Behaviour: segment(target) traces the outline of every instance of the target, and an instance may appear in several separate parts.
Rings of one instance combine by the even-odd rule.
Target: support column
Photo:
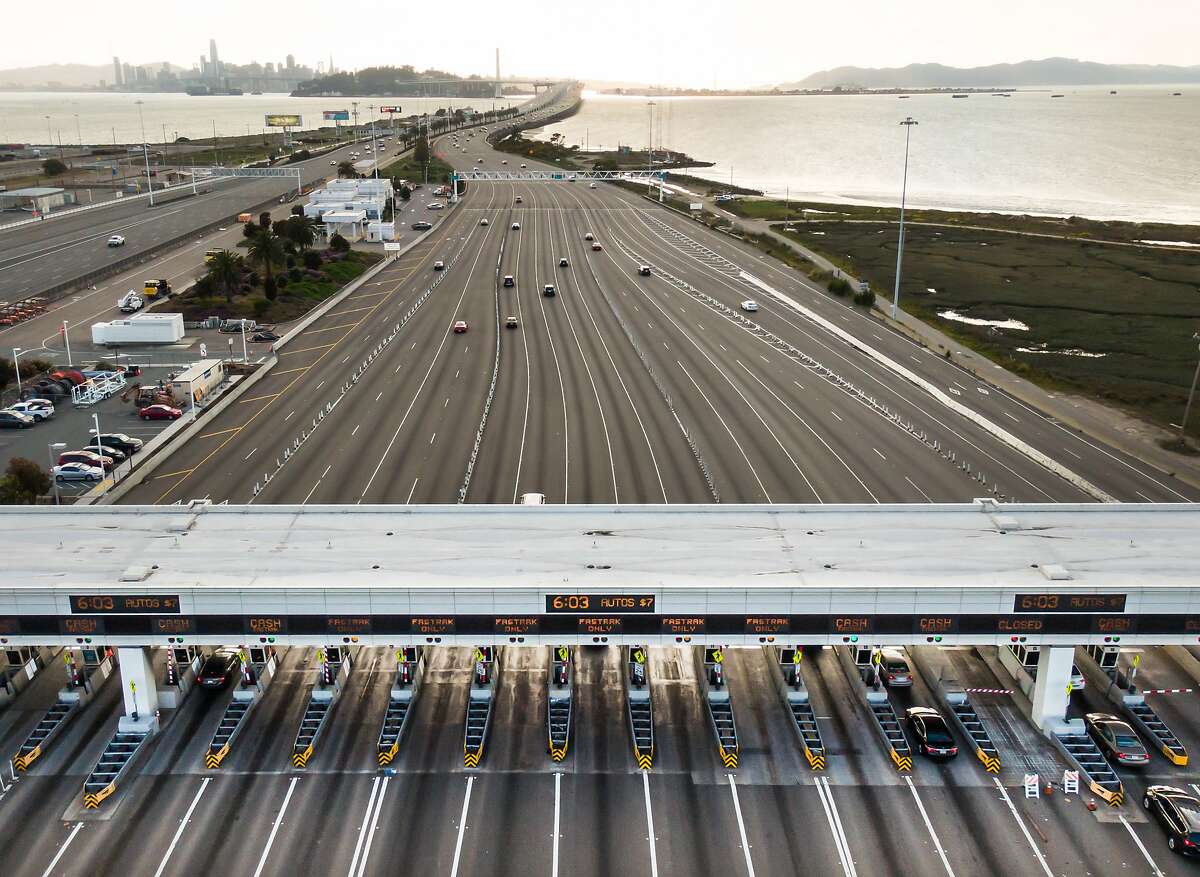
[[[153,719],[158,708],[158,695],[156,681],[152,663],[153,649],[142,647],[118,647],[117,652],[126,716],[131,718],[137,713],[139,722],[145,722]]]
[[[1042,646],[1039,652],[1036,677],[1031,698],[1031,718],[1035,726],[1044,730],[1049,726],[1060,724],[1065,720],[1069,699],[1068,690],[1075,647],[1067,646]]]

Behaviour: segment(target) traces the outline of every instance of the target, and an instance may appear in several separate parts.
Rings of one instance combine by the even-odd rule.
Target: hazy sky
[[[834,65],[899,66],[919,60],[969,66],[1056,56],[1114,63],[1200,64],[1200,0],[842,0],[832,3],[822,0],[621,0],[547,3],[530,0],[463,0],[445,4],[396,0],[289,0],[263,3],[229,0],[182,4],[168,0],[128,0],[106,5],[90,0],[61,0],[53,5],[53,24],[40,3],[3,3],[0,19],[8,36],[1,67],[29,66],[51,62],[108,63],[114,54],[134,64],[165,60],[189,67],[216,37],[221,58],[237,63],[279,61],[290,52],[309,66],[332,55],[336,66],[343,69],[390,63],[438,67],[462,74],[491,72],[494,48],[498,47],[504,72],[710,87],[773,83],[797,78]]]

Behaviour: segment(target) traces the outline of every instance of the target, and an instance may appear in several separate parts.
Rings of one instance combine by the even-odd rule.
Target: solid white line
[[[954,877],[954,872],[951,867],[942,845],[930,820],[910,775],[905,775],[904,779],[910,790],[917,804],[919,811],[945,869],[949,877]]]
[[[373,779],[369,797],[359,830],[354,851],[348,872],[348,877],[355,877],[358,869],[362,846],[367,830],[371,814],[373,810],[381,778],[377,775]]]
[[[452,864],[451,877],[456,877],[459,867],[462,846],[466,824],[466,820],[472,788],[475,777],[470,775],[467,782],[464,798],[454,855]]]
[[[932,498],[918,485],[909,477],[905,475],[905,480],[923,496],[927,502],[933,502]]]
[[[850,856],[844,833],[840,825],[840,820],[835,820],[831,790],[827,788],[821,777],[816,777],[814,780],[838,853],[843,872],[848,877],[856,877],[852,860]]]
[[[1015,807],[1003,784],[997,777],[992,777],[993,781],[1035,855],[1046,877],[1054,877],[1053,873],[1047,864],[1041,852],[1036,845],[1021,816]]]
[[[1148,864],[1151,866],[1153,874],[1157,877],[1165,877],[1164,873],[1158,866],[1152,858],[1143,844],[1141,840],[1123,814],[1119,814],[1118,818],[1120,822],[1126,829],[1132,838]]]
[[[351,433],[351,436],[354,436],[357,432],[361,425],[362,424],[357,424]]]
[[[49,877],[60,859],[83,826],[84,822],[78,822],[75,826],[46,869],[43,873],[43,877]]]
[[[390,781],[390,777],[384,777],[377,800],[369,831],[366,838],[366,842],[363,849],[363,854],[361,859],[356,877],[360,877],[364,874],[367,862],[372,845],[374,835],[377,829],[379,817],[382,807],[387,786]]]
[[[322,479],[327,476],[333,466],[330,463],[324,471],[321,477]]]
[[[555,772],[555,805],[552,844],[552,877],[558,877],[559,867],[560,823],[561,791],[561,785],[562,773]]]
[[[733,774],[727,774],[737,820],[748,876],[754,877],[755,873],[750,852],[749,844]]]
[[[642,771],[649,846],[651,871],[651,877],[658,877],[658,872],[654,828],[649,785],[649,775],[648,771]]]
[[[161,877],[172,854],[198,803],[212,779],[211,777],[205,777],[184,816],[174,836],[155,873],[154,877]]]
[[[296,785],[299,777],[292,777],[287,792],[273,825],[266,844],[254,873],[253,877],[260,877],[266,864],[267,859]]]
[[[320,484],[322,479],[318,479],[308,493],[300,505],[305,505],[318,488]]]
[[[886,461],[887,457],[880,451],[876,448],[872,448],[877,455],[883,460]]]
[[[256,447],[244,457],[244,461],[248,460],[256,451],[258,447]]]
[[[1140,491],[1135,490],[1135,493],[1147,502],[1154,502],[1152,499]]]

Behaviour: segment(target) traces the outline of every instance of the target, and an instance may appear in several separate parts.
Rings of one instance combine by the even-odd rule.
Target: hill
[[[1157,84],[1200,83],[1200,65],[1186,67],[1159,65],[1113,65],[1062,58],[1047,59],[967,68],[952,67],[935,63],[913,64],[897,68],[868,68],[845,66],[815,73],[802,80],[779,85],[780,90],[813,89],[854,86],[869,88],[983,88],[1080,85]]]
[[[0,86],[35,87],[45,86],[51,83],[61,86],[81,86],[96,87],[103,79],[111,85],[113,81],[113,68],[111,64],[97,65],[71,64],[52,64],[0,70]],[[162,61],[139,65],[151,68],[156,71],[162,69]],[[170,65],[170,69],[175,73],[186,72],[186,69],[175,65]]]

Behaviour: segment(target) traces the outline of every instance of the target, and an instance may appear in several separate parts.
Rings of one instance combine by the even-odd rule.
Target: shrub
[[[33,504],[39,496],[46,494],[51,488],[51,478],[42,466],[26,458],[13,457],[7,466],[4,488],[4,501],[13,504]]]
[[[289,277],[286,275],[281,275],[273,279],[275,279],[279,289],[285,289],[289,282]]]
[[[51,361],[40,358],[28,358],[20,361],[20,369],[23,379],[27,380],[31,377],[54,369],[54,365]]]
[[[850,291],[850,285],[844,278],[832,278],[828,283],[828,288],[829,292],[840,297],[846,296]]]
[[[198,278],[195,282],[193,290],[196,295],[203,296],[207,296],[213,294],[213,284],[211,276],[206,274]]]
[[[271,307],[271,303],[267,298],[260,297],[254,299],[252,303],[253,312],[255,319],[261,319]]]
[[[260,213],[258,220],[260,228],[265,229],[269,229],[271,226],[271,216],[269,211],[264,211]]]
[[[296,259],[294,255],[289,254],[286,258],[285,265],[286,268],[291,269],[296,266]]]
[[[288,272],[288,276],[291,281],[299,281],[302,277],[302,272],[300,268],[293,265]]]
[[[256,271],[250,271],[246,279],[251,286],[256,286],[260,283],[260,279]]]
[[[320,255],[314,251],[306,251],[303,256],[304,267],[311,270],[319,269],[322,261]]]
[[[334,233],[330,240],[330,248],[337,252],[348,252],[350,249],[350,243],[339,233]]]
[[[303,216],[303,209],[304,209],[302,205],[296,205],[291,208],[291,216]]]
[[[258,233],[258,228],[252,221],[247,221],[243,227],[243,233],[245,238],[249,239],[254,237]]]
[[[267,299],[274,301],[277,295],[277,285],[275,276],[266,279],[264,286],[264,292]]]
[[[853,300],[855,304],[869,309],[874,306],[875,300],[875,293],[870,289],[858,292],[854,295]]]

